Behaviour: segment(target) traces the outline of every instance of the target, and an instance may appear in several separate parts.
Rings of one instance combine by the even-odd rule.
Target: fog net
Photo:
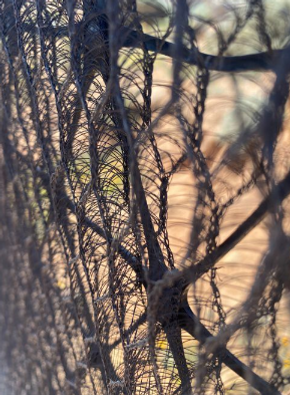
[[[290,191],[289,84],[290,62],[289,31],[290,4],[286,1],[228,1],[46,0],[0,0],[0,337],[0,391],[2,395],[177,394],[290,394],[290,331],[289,299],[290,283],[289,195]]]

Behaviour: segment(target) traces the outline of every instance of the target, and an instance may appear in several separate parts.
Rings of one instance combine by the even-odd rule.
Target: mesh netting
[[[1,394],[84,394],[281,394],[290,391],[289,277],[289,220],[290,166],[288,109],[290,53],[287,45],[290,5],[283,2],[276,8],[261,0],[235,3],[179,0],[154,2],[127,0],[0,0],[0,217],[0,251],[1,255],[0,298],[0,388]]]

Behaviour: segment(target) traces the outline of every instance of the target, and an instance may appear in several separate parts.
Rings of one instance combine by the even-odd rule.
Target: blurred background
[[[137,163],[156,238],[160,244],[166,269],[183,271],[194,266],[221,245],[254,211],[289,172],[289,101],[287,97],[289,76],[278,61],[274,68],[223,72],[215,70],[208,72],[202,59],[197,67],[183,60],[181,46],[197,54],[216,55],[216,65],[225,55],[234,57],[265,52],[275,58],[276,51],[289,46],[290,1],[187,1],[187,13],[181,23],[177,17],[178,1],[118,1],[115,34],[121,25],[138,32],[141,43],[146,34],[175,45],[172,56],[162,55],[161,45],[156,51],[147,50],[144,44],[128,46],[121,30],[116,42],[120,46],[116,62],[120,90],[127,119],[111,97],[114,91],[106,76],[113,72],[113,39],[108,56],[107,41],[92,23],[100,18],[102,2],[84,1],[4,1],[0,3],[1,40],[0,69],[1,78],[0,151],[1,250],[0,311],[1,348],[0,353],[0,394],[156,394],[161,392],[154,368],[158,373],[164,395],[184,393],[178,368],[163,328],[156,323],[155,360],[151,359],[148,341],[150,335],[147,323],[148,294],[136,270],[127,263],[135,259],[149,269],[149,253],[131,169]],[[284,395],[290,393],[289,270],[289,198],[282,200],[272,192],[271,209],[212,268],[189,285],[187,299],[190,307],[199,320],[213,335],[226,336],[227,349]],[[182,329],[181,334],[184,355],[189,371],[192,388],[202,394],[254,394],[258,392]],[[118,123],[120,114],[128,120],[135,155],[125,149],[124,136],[127,132]],[[201,372],[201,358],[208,372]]]

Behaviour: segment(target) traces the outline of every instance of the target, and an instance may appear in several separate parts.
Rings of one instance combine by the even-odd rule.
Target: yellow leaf
[[[56,285],[59,289],[64,290],[66,287],[66,285],[64,281],[60,279],[59,279],[56,284]]]
[[[288,347],[289,345],[289,338],[287,336],[283,336],[281,340],[281,343],[283,347]]]
[[[166,350],[167,348],[167,341],[166,339],[162,339],[157,342],[157,346],[159,349]]]

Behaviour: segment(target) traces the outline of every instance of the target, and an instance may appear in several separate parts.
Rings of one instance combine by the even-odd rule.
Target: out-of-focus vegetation
[[[0,354],[4,374],[0,377],[0,393],[7,394],[119,394],[287,394],[290,387],[289,286],[289,98],[289,1],[117,1],[1,0],[0,5],[0,214],[2,223],[0,231],[0,327],[3,344]],[[221,72],[217,65],[228,62],[226,56],[235,57],[254,54],[247,71]],[[267,60],[262,68],[255,66],[255,54],[266,52]],[[209,71],[206,54],[216,56],[216,66]],[[189,64],[186,48],[197,63]],[[165,56],[161,48],[173,45]]]

